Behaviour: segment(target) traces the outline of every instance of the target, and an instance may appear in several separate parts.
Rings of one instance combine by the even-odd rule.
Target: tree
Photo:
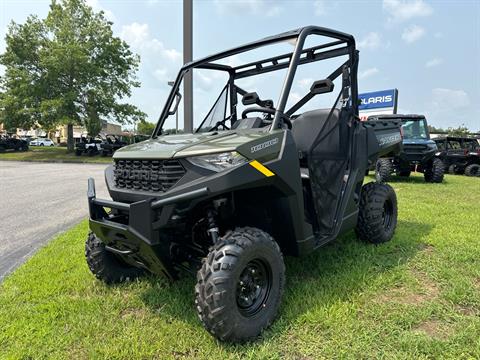
[[[140,85],[135,76],[139,63],[139,57],[131,52],[128,45],[118,37],[113,36],[111,22],[107,21],[102,12],[96,13],[86,4],[85,0],[52,0],[47,18],[42,20],[35,16],[31,15],[23,25],[11,22],[6,37],[6,52],[0,56],[0,63],[6,67],[5,75],[0,79],[0,85],[4,93],[0,100],[0,121],[5,122],[7,127],[20,127],[27,128],[39,126],[50,129],[60,124],[68,124],[68,148],[73,151],[73,124],[87,125],[95,132],[102,120],[111,119],[123,124],[145,119],[145,114],[133,105],[121,102],[122,99],[131,95],[131,89]]]
[[[428,127],[429,132],[432,133],[446,133],[447,131],[445,129],[441,128],[438,127],[438,128],[434,126],[429,124]]]
[[[144,121],[140,121],[137,126],[137,133],[143,135],[151,135],[153,132],[155,128],[155,124],[142,120]]]
[[[472,135],[472,134],[467,127],[464,126],[464,124],[461,125],[456,128],[449,127],[447,130],[449,136],[455,136],[462,137],[470,135]]]

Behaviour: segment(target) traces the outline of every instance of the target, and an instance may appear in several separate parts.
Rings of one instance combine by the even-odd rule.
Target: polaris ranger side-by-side
[[[389,180],[391,175],[395,172],[398,176],[405,177],[410,177],[411,171],[415,171],[423,172],[425,181],[432,183],[442,183],[444,175],[444,166],[442,160],[435,156],[438,151],[437,146],[434,141],[430,139],[427,122],[423,115],[407,115],[393,114],[391,115],[375,115],[368,118],[369,121],[399,120],[402,122],[403,142],[403,150],[398,154],[392,157],[383,157],[378,159],[375,168],[375,175],[378,182],[385,182]]]
[[[467,176],[480,176],[480,145],[477,139],[473,138],[453,136],[442,137],[434,140],[438,148],[437,156],[441,159],[445,167],[445,170],[452,174],[464,174]]]
[[[325,28],[310,26],[263,39],[186,64],[179,73],[154,132],[149,140],[119,149],[113,156],[114,164],[106,169],[105,177],[112,200],[97,199],[93,179],[89,179],[88,192],[91,231],[86,242],[86,257],[90,270],[101,280],[111,283],[139,276],[146,272],[164,275],[173,280],[183,272],[196,272],[195,302],[199,317],[206,329],[221,340],[237,342],[254,338],[273,321],[281,303],[285,280],[284,255],[303,256],[355,228],[359,239],[376,244],[390,241],[397,225],[397,202],[394,190],[387,184],[363,183],[368,163],[402,145],[400,127],[396,122],[361,122],[358,116],[357,85],[358,54],[353,36]],[[167,119],[178,111],[183,78],[199,69],[219,73],[208,78],[219,79],[222,73],[226,79],[209,110],[193,134],[163,134]],[[296,72],[303,66],[316,64],[316,73],[320,73],[320,64],[332,65],[332,60],[339,61],[324,76],[314,81],[302,97],[290,97]],[[283,69],[285,74],[278,102],[263,98],[253,78],[280,73]],[[280,55],[241,64],[238,60],[269,46],[278,44],[294,50]],[[311,107],[315,100],[332,95],[334,106],[326,109]],[[247,79],[248,91],[240,86],[242,79]],[[222,61],[235,55],[236,62]],[[316,45],[306,46],[312,39]]]

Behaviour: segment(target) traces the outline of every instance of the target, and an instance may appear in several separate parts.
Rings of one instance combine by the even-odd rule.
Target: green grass
[[[480,211],[480,179],[448,175],[444,184],[425,184],[418,174],[408,180],[391,182],[397,192],[399,203],[399,224],[394,239],[388,244],[373,246],[358,242],[352,233],[302,259],[287,258],[287,287],[279,317],[272,327],[255,343],[240,345],[220,344],[204,330],[197,319],[193,302],[194,278],[185,278],[172,285],[160,278],[150,277],[133,283],[109,287],[94,279],[84,261],[84,242],[88,225],[85,221],[57,238],[6,279],[0,289],[0,358],[56,358],[61,359],[84,358],[165,358],[169,359],[192,358],[310,359],[335,358],[368,359],[374,358],[425,359],[449,358],[454,359],[480,358]]]
[[[8,152],[0,153],[0,160],[23,161],[48,162],[71,162],[94,163],[110,163],[112,158],[97,156],[92,157],[86,156],[77,156],[73,153],[68,153],[66,147],[30,147],[30,150],[25,152]]]

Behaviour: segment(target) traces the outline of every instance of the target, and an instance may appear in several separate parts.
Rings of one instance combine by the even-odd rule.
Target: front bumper
[[[173,211],[175,203],[200,199],[209,195],[209,189],[205,187],[191,191],[157,200],[153,199],[147,199],[135,202],[130,204],[126,203],[96,198],[95,185],[94,181],[91,177],[88,181],[89,224],[91,230],[104,242],[107,250],[118,255],[128,263],[134,266],[145,268],[154,273],[163,274],[173,280],[177,275],[170,257],[170,242],[163,240],[159,229],[166,225]],[[108,213],[105,208],[112,209]]]

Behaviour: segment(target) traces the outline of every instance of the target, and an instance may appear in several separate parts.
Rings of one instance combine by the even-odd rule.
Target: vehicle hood
[[[235,131],[226,131],[196,134],[189,134],[167,135],[152,138],[142,142],[124,147],[115,152],[113,159],[162,159],[191,156],[232,151],[236,150],[240,145],[268,135],[269,133],[257,131]]]
[[[427,145],[431,144],[436,145],[436,144],[433,140],[427,139],[404,139],[403,142],[403,144],[410,145],[417,145],[415,144]]]

